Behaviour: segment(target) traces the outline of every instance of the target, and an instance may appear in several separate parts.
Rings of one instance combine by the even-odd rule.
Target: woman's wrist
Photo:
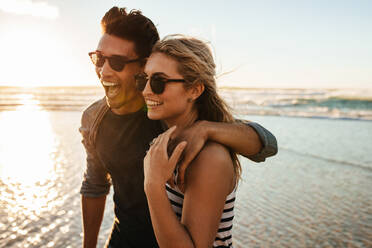
[[[146,180],[145,178],[144,185],[144,190],[146,194],[159,191],[159,190],[164,189],[165,189],[165,183],[160,183],[159,181],[153,180]]]

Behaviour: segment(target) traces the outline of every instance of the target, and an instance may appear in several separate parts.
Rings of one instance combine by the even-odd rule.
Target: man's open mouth
[[[117,83],[105,81],[101,81],[105,89],[106,95],[108,98],[112,98],[116,96],[119,93],[121,85],[119,84],[121,83]]]

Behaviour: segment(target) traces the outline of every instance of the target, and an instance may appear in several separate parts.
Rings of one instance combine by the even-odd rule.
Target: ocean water
[[[255,164],[244,158],[243,163],[243,177],[238,194],[236,222],[234,231],[236,247],[372,247],[372,153],[372,123],[368,121],[352,120],[315,119],[309,118],[268,116],[245,116],[262,124],[270,129],[277,137],[279,144],[279,154],[263,164]]]
[[[261,115],[288,116],[345,119],[372,120],[372,89],[246,89],[220,88],[219,92],[234,110],[236,114]],[[0,87],[0,110],[13,110],[25,105],[36,105],[45,110],[81,110],[95,99],[100,98],[103,94],[103,88],[91,86],[89,87],[55,87],[33,88]]]
[[[340,119],[351,119],[372,120],[372,89],[238,89],[230,89],[221,89],[220,92],[238,114],[244,113],[250,115],[272,115],[287,116],[308,117]]]
[[[239,117],[260,123],[277,135],[279,146],[279,154],[258,165],[242,157],[243,175],[238,190],[233,232],[235,247],[372,247],[372,123],[367,115],[325,116],[314,112],[310,118],[304,105],[294,114],[290,112],[276,112],[271,115],[266,111],[246,115],[249,109],[266,108],[265,100],[248,104],[244,103],[248,98],[242,89],[238,92],[228,90],[220,93],[233,105]],[[102,90],[98,88],[69,88],[35,89],[0,88],[0,206],[0,247],[80,247],[82,239],[80,200],[79,190],[85,163],[85,154],[78,131],[82,109],[95,99],[102,97]],[[343,105],[328,103],[342,113],[352,110],[367,113],[371,110],[367,96],[361,96]],[[103,247],[109,233],[113,219],[111,193],[106,204],[106,209],[97,247]],[[253,100],[256,95],[262,94],[261,99],[274,94],[263,89],[250,91]],[[295,95],[301,94],[281,90],[282,94]],[[353,103],[364,98],[363,103]]]

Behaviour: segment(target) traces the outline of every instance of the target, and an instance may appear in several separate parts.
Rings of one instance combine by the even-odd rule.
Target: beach
[[[372,127],[370,122],[320,119],[277,117],[262,117],[255,116],[251,119],[263,124],[276,134],[279,144],[279,154],[264,164],[254,164],[245,159],[243,165],[243,180],[238,195],[235,231],[235,241],[236,247],[371,247],[372,222],[371,193],[372,180],[371,141]]]
[[[279,154],[263,163],[255,163],[241,157],[243,173],[238,189],[233,230],[233,243],[236,248],[255,247],[372,247],[372,122],[370,118],[369,100],[362,100],[363,108],[359,108],[318,109],[312,100],[307,110],[303,106],[291,105],[279,107],[264,103],[261,96],[262,105],[245,103],[243,97],[236,97],[242,101],[233,103],[238,118],[258,122],[275,134],[279,145]],[[0,101],[0,202],[0,247],[80,247],[82,240],[80,197],[79,191],[85,164],[85,153],[78,130],[82,111],[89,103],[102,96],[100,89],[66,90],[56,89],[54,95],[28,89],[24,92],[6,89],[0,92],[3,97]],[[103,246],[109,234],[113,220],[112,191],[106,203],[105,217],[100,231],[98,247]],[[327,119],[324,114],[328,112],[337,114]],[[257,96],[265,91],[254,91],[249,94]],[[232,94],[225,92],[226,100]]]

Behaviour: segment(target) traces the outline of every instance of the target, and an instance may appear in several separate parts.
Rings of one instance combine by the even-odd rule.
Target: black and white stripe
[[[226,198],[224,209],[222,214],[221,219],[214,243],[213,242],[213,247],[219,248],[226,247],[232,247],[232,230],[234,214],[234,210],[235,196],[236,190],[232,191]],[[183,193],[177,188],[171,188],[170,185],[166,184],[166,191],[172,207],[178,218],[181,219],[182,213],[182,209],[184,197]]]

